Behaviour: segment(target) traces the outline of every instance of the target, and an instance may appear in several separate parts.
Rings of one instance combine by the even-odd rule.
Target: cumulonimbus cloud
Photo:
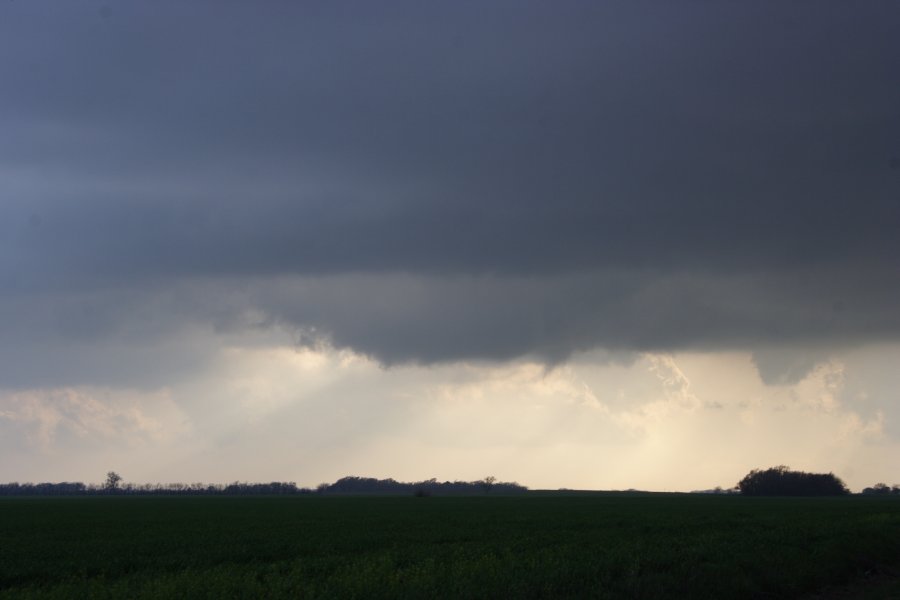
[[[123,348],[157,347],[184,331],[242,327],[247,314],[394,363],[539,356],[551,362],[595,346],[620,351],[734,348],[803,348],[898,339],[900,174],[894,57],[900,50],[890,24],[899,9],[888,3],[813,12],[776,3],[739,7],[550,6],[520,2],[442,7],[410,3],[396,10],[358,5],[230,6],[126,3],[102,14],[73,5],[55,12],[17,2],[0,8],[0,52],[24,58],[0,65],[8,91],[0,104],[2,197],[0,214],[0,328],[8,356],[59,356],[60,372],[102,371],[88,365],[67,371],[65,356],[130,356]]]

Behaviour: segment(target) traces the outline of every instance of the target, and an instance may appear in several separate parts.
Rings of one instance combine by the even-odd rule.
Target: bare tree
[[[119,489],[119,485],[122,480],[122,477],[114,471],[110,471],[107,473],[106,480],[104,485],[104,489],[111,492]]]

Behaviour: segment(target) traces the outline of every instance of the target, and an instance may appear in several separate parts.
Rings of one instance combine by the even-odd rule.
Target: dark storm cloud
[[[17,343],[68,335],[57,323],[78,294],[90,294],[98,320],[80,319],[83,343],[121,339],[138,303],[113,299],[117,293],[158,294],[176,284],[197,282],[187,308],[171,306],[154,314],[161,330],[222,320],[210,314],[222,298],[296,328],[314,328],[334,341],[391,361],[513,357],[531,353],[555,359],[595,345],[614,349],[774,347],[896,338],[900,209],[900,44],[893,28],[900,14],[896,3],[591,3],[171,3],[9,2],[0,7],[0,129],[0,212],[0,290],[10,306],[0,325]],[[409,295],[387,292],[398,277]],[[197,289],[213,289],[209,298],[196,300]],[[108,311],[125,316],[110,326]],[[255,292],[229,294],[251,284]]]

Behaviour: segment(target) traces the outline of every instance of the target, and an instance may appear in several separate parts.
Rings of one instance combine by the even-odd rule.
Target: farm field
[[[404,597],[631,598],[813,598],[834,586],[857,585],[866,577],[881,577],[872,597],[893,597],[899,588],[883,576],[900,566],[900,502],[893,498],[771,498],[662,494],[543,494],[535,492],[521,496],[445,497],[142,497],[0,498],[0,598],[258,598]]]

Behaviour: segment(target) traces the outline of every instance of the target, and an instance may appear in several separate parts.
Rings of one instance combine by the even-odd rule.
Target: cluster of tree
[[[871,487],[864,488],[861,494],[868,495],[896,495],[900,496],[900,485],[889,486],[883,483],[878,483]]]
[[[850,494],[844,482],[833,474],[808,473],[800,471],[791,471],[787,466],[779,466],[763,470],[754,469],[738,483],[738,488],[743,495],[754,496],[836,496]]]
[[[513,494],[527,491],[526,487],[514,482],[499,482],[492,476],[474,482],[456,481],[448,481],[440,482],[433,478],[428,480],[413,483],[399,482],[393,479],[378,479],[351,476],[342,478],[332,484],[321,484],[315,491],[326,494],[413,494],[418,496],[441,495],[468,495],[484,493],[505,494]]]
[[[122,483],[122,477],[111,470],[103,484],[86,484],[79,482],[45,483],[14,483],[0,484],[0,496],[140,495],[255,495],[342,494],[388,494],[403,495],[414,494],[419,496],[436,495],[495,493],[503,494],[523,492],[528,489],[515,483],[497,482],[493,476],[474,482],[439,482],[435,479],[414,483],[398,482],[392,479],[379,480],[371,478],[345,477],[332,484],[322,483],[315,490],[298,486],[293,482],[211,484],[195,483],[144,484]]]

